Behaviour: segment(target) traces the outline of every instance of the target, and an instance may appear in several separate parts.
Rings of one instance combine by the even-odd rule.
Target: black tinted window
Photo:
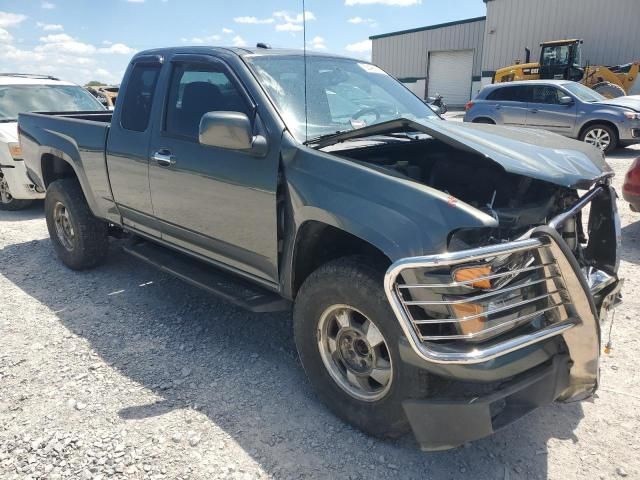
[[[121,124],[123,128],[140,132],[145,131],[148,125],[152,106],[153,98],[160,69],[160,65],[148,64],[137,64],[133,69],[127,85],[123,103]]]
[[[181,65],[174,67],[168,101],[165,130],[169,133],[196,139],[198,138],[200,120],[204,114],[213,111],[230,111],[241,112],[249,115],[249,109],[242,95],[227,73],[214,67],[193,65]]]
[[[532,90],[532,103],[559,104],[560,104],[560,97],[565,96],[558,88],[550,86],[535,86]]]
[[[513,86],[511,87],[506,87],[497,89],[492,92],[488,95],[487,100],[503,101],[528,102],[528,92],[529,88],[522,86]]]

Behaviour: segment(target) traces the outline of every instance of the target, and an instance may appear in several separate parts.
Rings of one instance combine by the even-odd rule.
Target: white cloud
[[[366,5],[371,5],[375,4],[391,6],[401,6],[401,7],[417,5],[422,3],[422,0],[345,0],[345,6]]]
[[[0,12],[0,28],[6,28],[15,26],[19,24],[24,21],[27,17],[21,14],[17,14],[1,11]]]
[[[100,53],[112,54],[127,55],[131,55],[136,52],[136,50],[122,43],[114,43],[109,46],[105,48],[101,48],[97,51]]]
[[[37,22],[37,27],[45,31],[63,31],[64,29],[63,25],[57,24],[48,24],[40,22]]]
[[[92,54],[96,52],[95,46],[77,40],[66,34],[62,33],[60,34],[53,34],[43,37],[39,37],[42,44],[36,47],[35,50],[41,52],[58,52],[81,55]]]
[[[308,42],[310,47],[311,48],[315,50],[326,50],[327,48],[324,37],[316,36],[310,41],[312,42]]]
[[[240,36],[238,35],[233,38],[233,45],[237,47],[242,47],[247,46],[247,42]]]
[[[365,18],[357,16],[347,19],[348,23],[355,24],[359,24],[376,25],[376,21],[373,19],[369,18]]]
[[[185,38],[181,38],[182,43],[190,43],[196,45],[206,44],[210,44],[221,40],[221,35],[212,35],[211,36],[199,37]]]
[[[274,19],[270,18],[260,19],[254,16],[242,16],[240,17],[236,17],[233,19],[235,23],[246,24],[269,24],[274,23]]]
[[[227,28],[222,28],[222,32],[225,34],[231,34],[235,32],[231,29]]]
[[[284,24],[279,24],[275,26],[276,31],[283,31],[296,32],[301,31],[303,30],[303,26],[298,24],[290,23],[286,23]]]
[[[283,19],[286,23],[303,23],[303,14],[299,13],[292,17],[289,12],[285,11],[278,11],[273,13],[273,16],[279,18]],[[308,21],[316,20],[314,13],[310,11],[306,11],[304,17]]]
[[[53,9],[57,6],[56,5],[48,1],[43,1],[41,4],[41,8],[46,9]]]
[[[356,43],[348,44],[345,48],[347,51],[357,53],[364,53],[371,52],[371,40],[367,39]]]
[[[13,38],[10,33],[6,30],[2,28],[0,28],[0,45],[8,44],[12,42]]]

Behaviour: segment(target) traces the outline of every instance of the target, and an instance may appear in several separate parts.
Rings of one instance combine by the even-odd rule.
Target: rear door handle
[[[152,159],[156,161],[160,166],[167,167],[174,165],[176,162],[175,156],[167,149],[162,149],[152,154]]]
[[[538,109],[534,109],[536,108],[532,109],[529,111],[532,113],[538,113]]]
[[[495,105],[495,109],[498,110],[500,110],[502,108],[501,105]]]

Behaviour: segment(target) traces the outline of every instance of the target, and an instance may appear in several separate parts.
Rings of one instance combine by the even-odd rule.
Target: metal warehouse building
[[[399,79],[421,97],[440,93],[450,106],[463,106],[485,83],[491,83],[493,75],[497,69],[513,64],[517,60],[524,61],[525,48],[530,48],[532,62],[539,58],[541,42],[569,38],[584,38],[583,53],[584,60],[591,64],[614,65],[640,60],[640,0],[485,0],[487,16],[372,36],[372,61]]]

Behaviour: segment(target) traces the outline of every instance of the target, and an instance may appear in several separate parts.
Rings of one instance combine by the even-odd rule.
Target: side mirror
[[[199,129],[199,143],[203,145],[217,147],[232,150],[240,150],[258,156],[264,156],[267,152],[267,145],[266,138],[260,135],[253,136],[251,123],[247,115],[241,112],[221,111],[216,111],[204,114],[200,122]]]
[[[573,99],[569,96],[562,96],[561,98],[560,96],[559,103],[562,105],[567,105],[565,106],[571,105],[574,103]]]

